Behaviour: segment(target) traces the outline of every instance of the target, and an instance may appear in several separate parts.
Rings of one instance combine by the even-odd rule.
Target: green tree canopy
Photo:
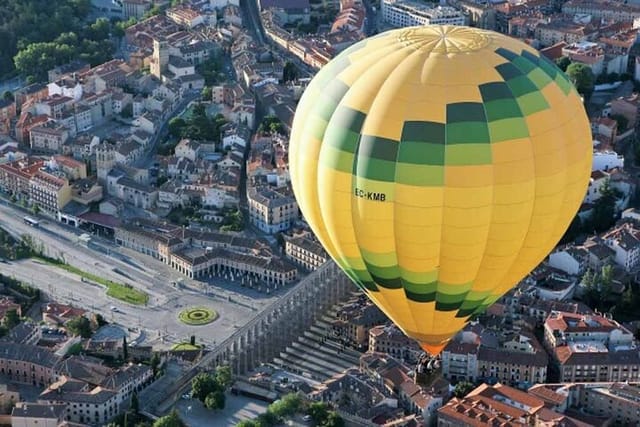
[[[277,418],[282,418],[293,415],[300,410],[303,404],[303,400],[300,394],[294,393],[290,393],[285,395],[279,400],[273,403],[268,407],[268,411],[274,414]]]
[[[464,381],[462,381],[457,383],[454,389],[453,393],[455,397],[461,398],[465,396],[475,388],[475,386],[470,382]]]
[[[606,180],[600,189],[600,198],[596,200],[587,227],[589,227],[591,231],[601,232],[610,228],[615,223],[615,204],[620,195],[618,191],[611,187],[609,180]]]
[[[569,78],[574,84],[578,92],[588,98],[594,90],[595,78],[591,68],[584,64],[580,63],[572,63],[566,68],[566,73]]]
[[[327,419],[329,412],[329,408],[327,404],[323,402],[314,402],[309,405],[307,412],[311,417],[314,422],[319,425],[323,423]]]
[[[338,415],[336,411],[330,411],[328,415],[326,420],[321,424],[321,427],[344,427],[345,425],[344,419]]]
[[[215,374],[215,378],[219,385],[226,391],[233,383],[233,379],[230,367],[227,364],[222,366],[217,366]]]
[[[83,338],[90,338],[92,334],[90,323],[88,319],[82,316],[77,316],[67,322],[65,326],[68,331],[77,336],[79,335]]]
[[[153,425],[153,427],[183,427],[185,426],[178,414],[175,410],[169,414],[156,420]]]
[[[565,56],[561,56],[563,57],[558,58],[555,60],[555,64],[565,73],[567,69],[570,64],[571,64],[571,60],[567,57]]]
[[[284,66],[283,71],[283,80],[285,83],[287,82],[296,80],[299,76],[299,71],[297,67],[293,62],[287,61]]]
[[[53,1],[39,0],[1,0],[0,5],[0,76],[8,75],[14,71],[14,64],[12,59],[19,50],[26,49],[30,43],[51,42],[63,32],[78,31],[84,26],[83,21],[89,12],[91,7],[90,0],[57,0]]]
[[[175,117],[168,121],[168,130],[170,134],[176,137],[180,137],[182,134],[183,130],[187,124],[185,120],[180,117]]]
[[[10,329],[14,327],[20,323],[20,318],[18,314],[16,309],[9,309],[5,314],[3,321],[3,326],[8,329]]]
[[[286,132],[284,126],[278,117],[271,115],[266,115],[263,119],[258,128],[258,132],[267,133],[267,132],[278,133],[284,135]]]
[[[204,404],[207,409],[213,410],[217,410],[224,409],[225,403],[226,398],[224,392],[221,390],[216,390],[208,395],[205,399]]]
[[[204,403],[206,398],[211,394],[222,389],[217,382],[214,376],[207,372],[203,372],[194,377],[192,381],[192,394],[193,398],[197,399]]]
[[[207,101],[211,101],[212,95],[212,87],[210,86],[205,86],[202,91],[201,95],[203,99]]]

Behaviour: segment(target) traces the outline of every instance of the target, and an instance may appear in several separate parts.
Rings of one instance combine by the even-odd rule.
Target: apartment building
[[[0,374],[15,382],[42,387],[52,383],[57,379],[56,366],[60,358],[46,349],[37,346],[7,342],[0,342]]]
[[[452,7],[446,6],[442,6],[430,7],[424,4],[410,0],[382,0],[381,8],[383,19],[392,26],[399,27],[405,27],[421,25],[465,25],[465,17],[462,12]]]
[[[437,427],[444,427],[515,426],[561,426],[588,427],[593,425],[568,416],[549,408],[545,400],[537,396],[502,384],[490,385],[482,384],[464,397],[451,399],[448,403],[438,410],[438,416]]]
[[[319,243],[309,236],[297,236],[285,238],[285,251],[286,257],[295,263],[310,271],[314,270],[329,260],[328,255]]]
[[[453,381],[474,381],[482,380],[492,382],[499,381],[514,386],[523,387],[547,381],[547,374],[548,356],[533,334],[523,331],[505,332],[499,336],[488,335],[483,341],[480,336],[485,333],[481,331],[465,330],[456,337],[442,352],[442,372],[444,377]]]
[[[383,325],[375,326],[369,329],[369,338],[368,351],[373,352],[386,353],[399,360],[402,360],[408,363],[413,363],[417,362],[421,355],[424,353],[415,340],[409,337],[405,334],[396,326],[392,324],[387,326]]]
[[[142,228],[132,224],[124,224],[115,229],[114,237],[116,244],[150,256],[170,265],[170,256],[171,252],[183,247],[184,244],[182,240],[169,234],[163,233]]]
[[[640,377],[640,357],[633,334],[627,329],[615,321],[600,315],[584,315],[562,312],[552,312],[544,323],[544,335],[545,345],[552,355],[552,362],[556,367],[559,374],[559,381],[564,382],[624,381],[637,381]]]
[[[299,217],[298,206],[294,197],[268,189],[258,189],[252,188],[248,190],[248,198],[250,222],[261,230],[267,233],[272,234],[289,229]]]
[[[30,180],[30,201],[44,212],[55,215],[71,200],[71,187],[68,180],[64,177],[51,174],[42,170],[38,170]]]
[[[35,152],[43,154],[58,154],[62,153],[62,148],[69,137],[69,133],[67,129],[53,121],[51,121],[32,128],[29,134],[31,149]]]
[[[605,19],[610,22],[623,22],[621,21],[631,22],[640,17],[640,6],[629,3],[621,3],[609,0],[569,0],[562,5],[562,13],[569,15],[574,15],[578,14],[587,15],[591,15],[591,19]]]
[[[44,161],[39,159],[27,157],[27,158],[12,162],[0,165],[0,186],[5,191],[19,199],[28,199],[30,194],[30,180],[44,165]]]

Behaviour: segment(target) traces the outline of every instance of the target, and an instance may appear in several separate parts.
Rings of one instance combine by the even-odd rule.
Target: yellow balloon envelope
[[[452,26],[426,26],[393,30],[359,42],[337,56],[314,77],[299,103],[293,124],[289,155],[292,185],[303,214],[325,248],[348,276],[409,336],[419,341],[424,349],[436,355],[465,324],[470,316],[485,310],[540,263],[563,235],[580,205],[588,185],[592,158],[591,130],[580,97],[564,73],[533,48],[507,36],[480,29]]]

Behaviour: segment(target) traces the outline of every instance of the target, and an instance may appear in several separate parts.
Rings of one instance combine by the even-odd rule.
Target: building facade
[[[423,25],[465,25],[465,18],[462,12],[452,7],[444,6],[429,7],[423,4],[409,0],[382,0],[381,8],[383,19],[392,26],[399,27],[405,27]]]

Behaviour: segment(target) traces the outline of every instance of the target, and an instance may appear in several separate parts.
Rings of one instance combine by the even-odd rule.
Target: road
[[[240,4],[245,16],[243,19],[244,24],[253,34],[257,42],[262,45],[266,44],[266,38],[260,17],[259,7],[257,3],[258,0],[240,0]]]
[[[63,257],[67,263],[93,274],[143,290],[151,296],[146,307],[134,306],[107,296],[103,288],[90,285],[81,281],[79,276],[34,260],[13,261],[7,264],[0,264],[3,273],[24,281],[37,287],[57,301],[82,307],[102,314],[107,319],[122,325],[140,327],[148,338],[144,343],[166,348],[176,342],[188,340],[191,335],[196,335],[198,342],[212,347],[225,339],[257,315],[260,311],[278,298],[279,293],[266,295],[214,277],[209,284],[184,279],[185,288],[178,291],[169,284],[182,276],[159,261],[139,253],[116,246],[105,240],[93,237],[96,243],[87,246],[79,242],[78,237],[83,231],[48,220],[42,220],[40,227],[33,228],[23,223],[24,212],[4,202],[0,204],[0,227],[11,230],[14,235],[30,234],[38,244],[42,243],[48,256],[55,258]],[[176,317],[182,309],[193,306],[205,306],[215,310],[221,316],[215,321],[214,326],[195,327],[182,324]],[[112,311],[110,307],[116,307],[117,311]]]
[[[152,136],[151,140],[146,149],[144,154],[135,162],[134,166],[141,168],[150,168],[154,156],[157,151],[157,144],[167,136],[168,130],[168,124],[170,120],[183,112],[191,102],[199,98],[202,94],[198,91],[189,91],[176,107],[162,123],[162,124],[158,131]]]

